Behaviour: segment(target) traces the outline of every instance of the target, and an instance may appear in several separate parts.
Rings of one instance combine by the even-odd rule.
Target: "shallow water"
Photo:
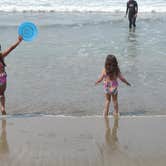
[[[132,87],[128,87],[120,82],[119,97],[120,112],[125,115],[165,114],[166,102],[166,79],[165,74],[166,66],[165,64],[166,58],[165,54],[166,50],[165,45],[166,41],[165,36],[166,32],[165,25],[166,27],[165,13],[141,13],[138,18],[136,32],[128,32],[128,20],[123,17],[124,13],[1,13],[0,18],[1,23],[0,28],[1,35],[0,37],[3,50],[12,43],[16,39],[17,33],[17,26],[22,22],[26,20],[34,22],[38,26],[39,32],[38,38],[34,41],[28,43],[24,42],[13,52],[6,58],[8,78],[7,97],[7,113],[14,114],[24,113],[73,115],[76,116],[102,114],[104,101],[102,85],[97,87],[93,86],[95,81],[103,68],[105,58],[107,54],[111,53],[117,56],[120,66],[122,72],[132,85]]]

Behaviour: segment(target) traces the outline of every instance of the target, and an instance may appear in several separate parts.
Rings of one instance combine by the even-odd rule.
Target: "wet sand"
[[[125,166],[141,166],[139,165],[148,166],[165,166],[166,160],[166,117],[120,117],[120,119],[97,117],[65,117],[43,116],[38,117],[20,118],[0,118],[0,166],[6,166],[10,165],[15,166],[28,166],[32,165],[39,166],[82,166]]]

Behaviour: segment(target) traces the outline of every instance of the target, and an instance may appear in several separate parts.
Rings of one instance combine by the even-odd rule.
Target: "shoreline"
[[[77,119],[91,119],[95,118],[100,119],[106,118],[101,114],[91,115],[73,115],[57,114],[51,114],[35,113],[21,113],[19,114],[13,114],[1,115],[0,113],[0,120],[19,119],[36,118],[61,118],[68,119],[72,118]],[[135,119],[146,118],[144,119],[151,118],[166,118],[166,114],[136,114],[123,112],[119,114],[121,115],[117,117],[120,119]],[[109,118],[111,119],[114,118],[114,114],[113,116],[112,113],[106,117]]]

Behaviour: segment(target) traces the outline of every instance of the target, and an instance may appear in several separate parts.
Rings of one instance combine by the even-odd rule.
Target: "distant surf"
[[[13,1],[7,0],[1,0],[0,3],[1,8],[0,11],[7,12],[124,12],[126,9],[126,0],[105,0],[101,1],[95,0],[87,1],[89,0],[79,0],[81,1],[75,0],[68,0],[64,1],[52,0],[37,0],[39,1],[31,0],[21,0],[23,1],[18,0],[11,2]],[[139,5],[139,12],[166,12],[166,1],[164,0],[140,0],[138,1]]]

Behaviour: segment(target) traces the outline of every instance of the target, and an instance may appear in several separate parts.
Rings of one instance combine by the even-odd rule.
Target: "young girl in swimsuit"
[[[106,98],[105,103],[104,116],[108,116],[109,112],[110,103],[111,101],[111,97],[112,97],[114,108],[114,115],[118,115],[118,82],[117,80],[118,78],[123,82],[129,86],[131,86],[129,82],[123,77],[120,71],[116,57],[113,55],[109,55],[106,57],[105,64],[105,68],[103,69],[101,74],[99,78],[96,82],[95,85],[96,85],[103,81],[104,79],[104,84],[105,100]]]
[[[15,44],[14,44],[6,50],[2,52],[1,51],[0,49],[0,106],[2,114],[2,115],[6,115],[5,106],[5,96],[4,94],[6,89],[7,75],[5,71],[6,63],[5,65],[4,59],[9,53],[19,45],[22,40],[22,38],[23,37],[19,36],[18,39]]]

